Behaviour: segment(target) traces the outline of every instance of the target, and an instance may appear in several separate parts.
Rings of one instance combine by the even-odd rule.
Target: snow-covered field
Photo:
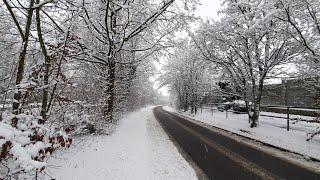
[[[75,143],[71,146],[70,150],[64,151],[60,151],[56,156],[60,158],[52,158],[49,162],[49,167],[46,172],[51,176],[45,175],[42,179],[50,179],[50,176],[58,180],[111,180],[121,180],[128,179],[132,180],[171,179],[179,179],[183,180],[192,179],[198,179],[193,169],[189,164],[182,156],[161,127],[154,117],[152,111],[152,107],[147,107],[135,112],[129,114],[119,122],[119,126],[115,133],[109,136],[92,136],[75,140]]]
[[[259,127],[255,128],[250,128],[248,122],[248,118],[246,114],[237,114],[230,112],[228,114],[228,118],[226,118],[226,112],[222,112],[215,110],[212,115],[210,109],[205,109],[201,114],[199,110],[199,112],[196,116],[192,116],[188,113],[182,113],[185,115],[196,120],[228,130],[233,132],[239,134],[271,144],[280,147],[312,157],[320,159],[320,136],[315,136],[311,141],[306,141],[307,137],[307,133],[314,132],[320,127],[320,123],[310,123],[304,122],[290,121],[290,131],[286,131],[286,125],[287,121],[283,119],[267,117],[260,117],[259,122]],[[164,109],[170,111],[174,110],[166,106]]]

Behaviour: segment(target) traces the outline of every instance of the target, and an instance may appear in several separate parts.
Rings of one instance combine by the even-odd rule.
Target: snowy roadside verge
[[[286,131],[286,121],[280,119],[268,117],[260,117],[259,124],[259,128],[250,128],[248,124],[248,119],[246,114],[240,114],[228,113],[228,118],[226,118],[226,113],[224,112],[214,111],[212,115],[210,110],[203,110],[203,112],[196,115],[195,116],[188,113],[177,113],[190,118],[194,120],[226,130],[231,132],[237,134],[269,144],[278,147],[294,152],[304,155],[307,160],[310,157],[317,159],[320,159],[320,137],[318,136],[313,139],[309,141],[306,141],[307,137],[307,133],[314,131],[319,127],[319,124],[313,123],[300,122],[290,123],[290,131]],[[169,109],[167,106],[165,110]],[[175,111],[171,109],[170,112]]]
[[[130,179],[190,179],[198,179],[193,169],[178,151],[167,135],[153,116],[152,107],[147,107],[129,114],[120,120],[118,129],[111,136],[93,136],[80,139],[76,139],[75,145],[71,147],[69,151],[60,151],[59,159],[53,157],[49,162],[49,167],[47,171],[50,176],[59,180],[66,179],[71,180],[104,179],[115,179],[119,180]],[[48,175],[43,179],[51,179]]]

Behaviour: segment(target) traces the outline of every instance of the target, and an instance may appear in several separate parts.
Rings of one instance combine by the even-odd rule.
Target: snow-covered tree
[[[79,44],[82,54],[81,60],[97,64],[99,74],[103,83],[105,95],[104,108],[104,114],[108,121],[112,121],[117,97],[117,82],[122,81],[118,78],[123,75],[125,68],[132,72],[126,72],[132,75],[140,61],[144,60],[154,52],[161,48],[162,41],[167,35],[181,27],[185,19],[185,14],[181,11],[173,11],[168,9],[178,7],[173,0],[159,2],[149,1],[115,1],[109,0],[107,1],[94,1],[89,3],[83,2],[81,8],[83,13],[81,14],[83,27],[78,35],[80,39]],[[186,0],[185,5],[187,9],[189,3]]]
[[[231,0],[225,2],[225,8],[222,12],[224,16],[221,20],[210,25],[206,24],[200,27],[193,39],[203,56],[208,60],[218,65],[228,76],[233,85],[241,92],[240,96],[246,101],[248,106],[249,102],[253,103],[252,111],[249,109],[248,113],[252,128],[256,126],[259,116],[263,85],[266,78],[276,66],[286,63],[290,60],[293,53],[294,48],[292,40],[288,34],[281,29],[287,29],[287,25],[273,16],[273,4],[267,1],[243,1]]]
[[[202,101],[206,94],[210,93],[213,89],[212,83],[213,83],[210,73],[210,64],[202,59],[194,45],[187,39],[179,39],[177,43],[175,48],[172,54],[170,54],[166,57],[167,61],[164,69],[164,73],[158,79],[162,87],[163,86],[167,86],[171,92],[172,95],[176,96],[176,104],[179,109],[183,109],[184,111],[191,110],[191,113],[197,113],[197,108],[201,105]]]

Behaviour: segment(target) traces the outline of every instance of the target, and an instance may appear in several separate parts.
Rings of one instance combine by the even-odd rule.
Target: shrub
[[[73,140],[69,137],[70,129],[68,128],[64,129],[48,128],[41,124],[41,118],[26,114],[15,115],[8,113],[3,113],[1,116],[2,121],[0,123],[0,179],[16,177],[20,174],[34,171],[41,172],[45,169],[47,159],[56,149],[63,148],[68,148],[71,144]],[[17,121],[17,126],[15,127],[11,126],[12,121]]]

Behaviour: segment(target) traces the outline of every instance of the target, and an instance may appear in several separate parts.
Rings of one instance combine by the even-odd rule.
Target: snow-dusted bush
[[[15,115],[8,113],[3,113],[1,116],[2,121],[0,123],[0,179],[7,179],[16,178],[20,174],[35,171],[42,172],[46,166],[46,161],[53,151],[60,148],[68,148],[73,140],[69,136],[70,129],[64,129],[48,128],[42,124],[39,123],[40,117],[36,117],[32,115],[24,114]],[[13,128],[12,123],[13,121],[17,121],[17,126]]]
[[[89,134],[109,134],[113,129],[114,124],[110,123],[106,123],[106,119],[104,117],[102,113],[102,105],[89,104],[82,102],[76,102],[71,104],[60,104],[59,106],[55,106],[53,109],[54,112],[50,115],[48,122],[49,123],[55,126],[66,128],[71,127],[72,129],[72,136],[75,136]]]

